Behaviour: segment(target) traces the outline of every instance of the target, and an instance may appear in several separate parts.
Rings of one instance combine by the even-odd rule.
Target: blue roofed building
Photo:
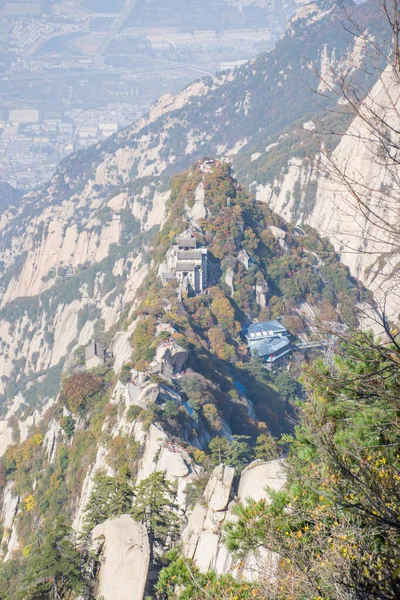
[[[277,320],[272,321],[252,323],[245,333],[249,348],[252,354],[257,354],[261,357],[271,366],[288,353],[291,352],[292,348],[288,330]]]
[[[269,340],[261,340],[251,345],[250,347],[252,354],[257,354],[261,357],[265,359],[268,363],[272,364],[281,358],[292,350],[291,345],[290,339],[285,336],[277,338],[273,338]]]
[[[255,341],[272,338],[286,336],[288,335],[288,331],[280,322],[276,320],[271,320],[273,321],[258,322],[250,324],[245,335],[249,344]]]

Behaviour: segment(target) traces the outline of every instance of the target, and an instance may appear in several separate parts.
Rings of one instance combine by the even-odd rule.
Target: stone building
[[[177,251],[177,260],[175,269],[176,277],[183,288],[191,287],[197,294],[207,287],[208,254],[207,249],[199,248],[201,249]]]
[[[166,262],[160,268],[160,274],[163,285],[173,278],[177,279],[181,290],[186,292],[192,290],[198,294],[208,286],[208,251],[204,248],[197,248],[197,242],[194,237],[186,236],[179,236],[175,244],[167,254]]]
[[[85,349],[85,360],[86,368],[89,369],[96,368],[105,364],[107,360],[107,352],[105,347],[93,341]]]

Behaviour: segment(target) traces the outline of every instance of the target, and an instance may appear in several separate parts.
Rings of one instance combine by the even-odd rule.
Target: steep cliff
[[[314,115],[320,110],[299,91],[319,84],[314,68],[328,76],[346,71],[362,72],[364,53],[340,23],[340,10],[326,2],[302,9],[275,50],[230,73],[197,82],[178,95],[161,98],[145,118],[101,144],[63,160],[50,184],[21,198],[13,196],[0,211],[2,259],[0,325],[0,385],[2,416],[0,423],[0,486],[2,497],[2,554],[7,592],[12,600],[17,597],[37,546],[36,527],[45,535],[60,515],[76,532],[87,536],[94,527],[98,556],[86,569],[93,578],[87,585],[107,598],[116,594],[110,579],[123,571],[129,596],[130,566],[144,548],[140,569],[141,594],[149,566],[174,543],[173,526],[156,541],[128,516],[139,488],[161,472],[173,486],[174,502],[187,557],[203,572],[214,566],[219,573],[254,579],[252,557],[237,570],[221,540],[221,524],[227,518],[235,496],[265,498],[264,485],[284,485],[280,461],[264,461],[279,455],[274,438],[291,428],[292,409],[289,402],[301,392],[293,377],[285,372],[280,380],[249,355],[244,331],[252,321],[283,318],[292,342],[294,376],[305,346],[320,347],[326,343],[316,325],[358,326],[360,310],[372,297],[340,262],[337,252],[365,227],[365,221],[352,222],[348,232],[336,210],[344,190],[323,187],[315,159],[305,160]],[[183,268],[181,281],[171,265],[180,235],[190,237],[196,251],[208,256],[206,285],[189,285]],[[333,160],[342,161],[380,181],[379,167],[345,136],[333,150]],[[109,349],[108,359],[95,371],[85,371],[84,346],[93,338]],[[368,4],[349,7],[371,32],[379,31],[380,22]],[[344,252],[353,273],[374,287],[381,281],[368,267]],[[257,193],[260,203],[234,179],[230,164]],[[377,230],[369,229],[368,249],[383,251]],[[121,530],[127,522],[129,540],[116,558],[114,548],[120,545]],[[192,168],[168,181],[168,175],[197,160]],[[274,577],[275,556],[265,555],[265,565]],[[309,223],[332,236],[333,244],[321,238]],[[218,154],[221,160],[201,159],[205,154]],[[373,91],[385,102],[386,88]],[[271,207],[287,220],[302,224],[301,228],[286,223]],[[259,455],[265,460],[245,469]],[[323,103],[333,105],[327,93]],[[361,131],[356,121],[351,131]]]
[[[205,489],[203,502],[196,504],[182,533],[183,551],[185,556],[193,560],[198,568],[205,573],[211,569],[220,575],[231,572],[237,580],[244,579],[251,581],[256,581],[264,579],[273,579],[278,556],[271,553],[265,552],[260,561],[260,556],[249,555],[244,562],[236,564],[224,545],[222,533],[224,522],[236,520],[232,512],[232,507],[238,502],[244,503],[249,498],[258,501],[263,499],[268,502],[269,494],[267,490],[280,491],[284,486],[286,481],[283,462],[278,460],[269,462],[256,461],[252,463],[242,472],[237,487],[236,494],[233,488],[234,469],[221,465],[214,470]]]
[[[354,119],[331,154],[316,154],[314,158],[289,158],[278,177],[272,179],[268,185],[257,185],[257,197],[286,219],[298,224],[309,224],[330,239],[344,262],[355,276],[366,284],[374,293],[380,312],[395,320],[399,317],[398,310],[400,289],[397,271],[399,250],[397,189],[398,179],[396,170],[397,158],[390,148],[396,145],[397,121],[400,93],[399,82],[391,67],[387,67],[359,109]],[[390,128],[393,134],[386,134]]]

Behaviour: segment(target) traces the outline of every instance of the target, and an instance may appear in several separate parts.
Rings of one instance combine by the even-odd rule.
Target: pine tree
[[[231,442],[226,438],[222,436],[218,436],[212,439],[209,445],[209,449],[211,453],[212,462],[216,465],[222,464],[221,463],[235,467],[239,472],[252,461],[252,449],[249,444],[250,436],[234,435]]]
[[[343,342],[332,371],[323,361],[317,361],[306,370],[304,381],[308,392],[308,401],[300,406],[300,421],[293,436],[284,436],[283,440],[290,446],[286,462],[287,486],[279,492],[270,491],[270,502],[252,501],[232,507],[235,520],[225,525],[225,540],[228,548],[238,559],[263,547],[280,554],[282,558],[275,582],[269,584],[267,598],[292,598],[298,600],[309,598],[323,598],[327,600],[397,600],[400,596],[400,415],[399,408],[400,386],[400,348],[397,331],[392,334],[392,343],[382,343],[370,334],[358,333]]]
[[[38,538],[37,542],[32,548],[27,563],[23,592],[21,596],[24,600],[56,600],[69,598],[74,593],[79,594],[83,587],[83,580],[81,570],[81,559],[80,554],[72,542],[72,529],[64,524],[63,518],[59,517],[55,520],[54,527],[45,537],[43,541]]]
[[[132,507],[133,495],[133,491],[131,487],[124,478],[117,478],[100,475],[95,478],[95,484],[89,501],[85,511],[85,530],[89,531],[98,524],[113,516],[129,513]]]
[[[255,458],[260,459],[266,461],[277,459],[279,456],[279,451],[276,443],[273,437],[269,434],[262,434],[257,437],[255,448]]]
[[[153,561],[154,555],[154,548],[156,543],[166,544],[169,539],[174,539],[179,531],[179,520],[177,512],[179,507],[176,502],[176,493],[172,485],[168,480],[163,472],[155,472],[147,478],[141,481],[134,491],[135,496],[132,511],[132,516],[135,520],[144,524],[148,531],[150,547],[150,560]]]
[[[217,436],[211,440],[209,444],[209,449],[211,453],[211,457],[213,464],[217,465],[223,463],[228,464],[230,453],[230,442],[225,437],[221,436]]]
[[[251,462],[252,458],[252,450],[248,442],[250,440],[250,436],[238,435],[234,435],[230,446],[229,459],[229,464],[233,466],[240,472]]]

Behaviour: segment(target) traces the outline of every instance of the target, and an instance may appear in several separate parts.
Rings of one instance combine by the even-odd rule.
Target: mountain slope
[[[165,221],[153,244],[149,273],[143,279],[132,311],[129,301],[123,317],[113,331],[114,369],[105,364],[92,371],[83,370],[82,349],[71,347],[61,382],[61,394],[52,389],[51,400],[41,414],[31,406],[15,404],[1,425],[6,427],[1,436],[7,443],[0,465],[1,488],[4,496],[2,554],[6,564],[1,573],[7,584],[7,599],[15,599],[36,553],[36,522],[44,537],[61,515],[78,533],[129,511],[132,487],[142,484],[153,474],[165,471],[168,479],[175,483],[183,528],[193,506],[201,498],[209,476],[216,478],[205,497],[224,519],[234,482],[234,468],[240,473],[253,458],[272,459],[280,454],[271,433],[277,437],[291,429],[292,409],[288,401],[300,392],[296,383],[286,372],[279,379],[250,357],[242,332],[253,318],[275,318],[284,312],[288,327],[312,336],[317,315],[323,321],[356,321],[355,305],[367,296],[365,290],[352,280],[327,241],[320,239],[314,230],[301,231],[285,224],[276,214],[247,194],[233,178],[229,164],[214,162],[205,175],[198,164],[172,180]],[[211,286],[201,294],[184,294],[175,279],[163,286],[158,271],[176,238],[189,229],[209,255]],[[205,516],[195,535],[219,538]],[[220,464],[222,456],[229,463],[220,490],[220,470],[211,475],[212,465]],[[207,559],[210,565],[226,552],[217,544]],[[29,385],[23,397],[38,407],[40,398],[30,396],[33,387]],[[100,304],[107,295],[99,281],[95,292]],[[283,483],[279,464],[272,469]],[[40,297],[41,304],[52,301],[44,293]],[[155,551],[162,553],[164,546],[156,543]],[[195,559],[204,566],[205,554]],[[261,468],[264,475],[272,470]]]
[[[29,383],[32,404],[38,396],[45,397],[50,368],[60,369],[69,351],[113,327],[125,306],[134,299],[136,291],[147,270],[146,253],[150,241],[163,219],[165,203],[169,194],[165,177],[157,175],[178,170],[206,153],[238,154],[262,140],[264,145],[272,135],[299,118],[305,118],[318,109],[301,90],[317,85],[317,78],[307,59],[312,60],[316,69],[343,68],[354,53],[354,39],[340,24],[340,10],[329,2],[302,10],[274,51],[265,54],[234,72],[197,82],[176,96],[163,97],[145,118],[101,144],[66,158],[48,185],[23,197],[20,202],[3,211],[0,224],[3,270],[0,282],[1,294],[0,332],[3,342],[0,357],[0,391],[8,400]],[[376,25],[376,14],[366,5],[350,7],[372,30]]]
[[[365,283],[374,294],[382,314],[395,320],[399,317],[398,308],[400,295],[397,268],[399,252],[397,189],[398,191],[397,160],[391,152],[390,145],[396,139],[397,115],[400,95],[398,78],[388,66],[362,104],[358,114],[338,142],[331,154],[317,152],[314,157],[299,153],[285,154],[285,142],[283,135],[271,152],[281,156],[281,164],[279,176],[269,171],[257,187],[257,197],[289,221],[300,224],[308,223],[329,238],[353,274]],[[307,133],[298,128],[294,135],[307,140]],[[394,133],[387,136],[389,129]]]

